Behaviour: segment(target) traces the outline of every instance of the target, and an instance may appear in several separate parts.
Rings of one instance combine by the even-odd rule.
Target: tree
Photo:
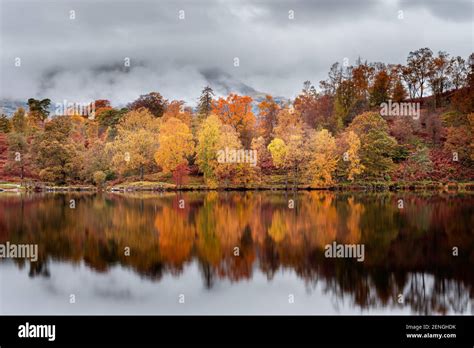
[[[59,184],[64,184],[69,180],[77,178],[80,168],[82,164],[79,155],[83,150],[80,145],[75,142],[69,137],[72,129],[72,123],[70,117],[66,116],[58,116],[45,124],[44,132],[36,134],[31,147],[36,166],[39,170],[39,175],[42,181],[53,182]]]
[[[162,168],[165,173],[173,173],[174,177],[179,180],[182,179],[182,176],[174,174],[177,169],[181,171],[183,170],[182,165],[188,166],[188,161],[187,157],[191,156],[194,152],[194,146],[192,134],[188,126],[180,120],[176,118],[169,118],[161,127],[158,139],[160,146],[154,156],[156,163]],[[174,183],[178,184],[181,182],[176,182]]]
[[[251,149],[257,152],[257,167],[263,172],[269,172],[272,166],[272,158],[267,146],[265,139],[261,136],[252,140]]]
[[[375,76],[373,84],[370,89],[370,98],[369,98],[371,106],[379,106],[383,103],[388,101],[389,97],[390,81],[390,77],[385,70],[380,70]]]
[[[31,158],[29,149],[29,145],[24,135],[16,132],[13,132],[9,134],[7,139],[8,143],[8,150],[7,161],[5,165],[5,171],[12,174],[18,175],[22,179],[25,177],[26,168],[31,166]]]
[[[273,163],[277,168],[284,168],[287,164],[286,160],[288,152],[288,149],[283,139],[278,138],[274,138],[267,147],[271,155]]]
[[[130,171],[138,171],[140,175],[140,179],[143,180],[145,171],[153,167],[154,161],[153,157],[159,146],[158,137],[161,121],[145,108],[141,108],[127,113],[117,126],[117,135],[113,142],[106,144],[106,151],[111,154],[113,167],[118,173],[125,174]]]
[[[0,117],[0,133],[9,133],[11,129],[11,126],[9,118],[5,114],[1,114]]]
[[[98,118],[102,113],[108,111],[113,110],[113,109],[109,100],[103,99],[99,99],[101,100],[96,100],[92,103],[91,108],[94,112],[94,116],[93,114],[94,119]]]
[[[203,123],[200,128],[197,135],[198,141],[196,152],[196,158],[200,171],[204,174],[204,178],[208,186],[213,187],[217,186],[216,177],[214,173],[215,162],[217,161],[217,154],[222,124],[216,115],[210,115]]]
[[[337,90],[342,80],[343,75],[342,68],[337,62],[332,65],[328,74],[328,79],[324,81],[320,81],[320,86],[324,93],[325,94],[333,96],[335,95]]]
[[[394,102],[399,103],[403,102],[406,98],[406,92],[402,82],[400,79],[397,79],[393,86],[392,93],[392,97],[391,97]]]
[[[128,105],[129,110],[137,110],[141,108],[145,108],[155,117],[160,117],[164,114],[167,104],[167,100],[162,97],[160,93],[156,92],[151,92],[145,95],[141,95],[138,99]]]
[[[447,69],[447,73],[450,83],[454,88],[456,90],[466,85],[467,82],[468,70],[465,60],[462,57],[458,56],[456,57],[452,57],[450,61],[449,65]]]
[[[437,57],[435,57],[431,60],[429,73],[428,77],[430,86],[433,94],[435,98],[435,107],[440,105],[441,101],[441,95],[448,89],[449,85],[449,80],[447,74],[449,67],[450,61],[449,56],[446,52],[440,51]]]
[[[312,185],[317,187],[330,185],[333,184],[333,174],[336,169],[338,159],[336,153],[336,143],[334,137],[325,129],[313,133],[309,141],[310,158],[309,160],[308,173],[311,179]]]
[[[356,133],[360,139],[362,145],[360,153],[362,165],[365,167],[365,172],[368,176],[377,177],[382,177],[389,173],[393,166],[393,162],[392,158],[395,154],[397,143],[395,139],[388,134],[388,126],[386,122],[378,113],[370,112],[366,112],[356,117],[347,129]]]
[[[463,126],[465,127],[448,127],[446,141],[444,147],[450,154],[452,156],[456,155],[459,162],[465,165],[469,165],[471,162],[472,149],[471,146],[473,135],[472,131],[469,127]]]
[[[282,139],[287,143],[289,142],[289,136],[293,133],[298,129],[303,129],[304,125],[300,113],[297,109],[285,107],[280,110],[277,116],[277,122],[274,128],[274,137]]]
[[[217,145],[218,151],[237,151],[242,149],[242,145],[239,139],[239,135],[232,126],[228,125],[222,125],[220,131],[219,139]],[[227,184],[229,180],[237,182],[236,178],[238,174],[239,169],[244,169],[242,163],[222,161],[217,160],[212,162],[213,170],[214,174],[219,181],[223,181]]]
[[[277,116],[280,110],[280,107],[274,100],[270,95],[267,95],[263,101],[258,104],[259,114],[258,125],[259,129],[259,133],[265,141],[265,146],[269,144],[273,135],[273,131],[276,125],[277,121]]]
[[[101,188],[103,185],[106,179],[106,174],[102,171],[95,171],[93,175],[93,180],[96,185]]]
[[[294,106],[308,127],[315,128],[317,120],[317,108],[316,106],[318,95],[315,89],[311,84],[310,81],[305,81],[303,90],[301,94],[296,98],[294,102]]]
[[[43,126],[45,121],[49,116],[50,113],[49,108],[51,103],[50,99],[45,99],[39,100],[32,98],[28,99],[29,113],[29,117],[31,121],[34,126],[39,126],[37,125]]]
[[[205,86],[202,91],[201,96],[200,96],[197,108],[197,113],[198,117],[201,122],[200,123],[210,115],[212,111],[212,108],[214,92],[210,86]]]
[[[355,178],[364,172],[365,167],[361,162],[360,156],[361,142],[359,138],[356,133],[352,131],[348,131],[343,134],[347,144],[347,149],[343,156],[343,161],[347,163],[346,173],[348,181],[354,181]]]
[[[27,129],[27,122],[25,112],[25,110],[21,107],[13,114],[11,122],[13,127],[13,130],[18,133],[25,133]]]
[[[185,102],[181,100],[174,100],[168,104],[165,112],[163,115],[163,122],[164,122],[171,118],[175,118],[183,122],[186,126],[191,127],[192,112],[192,108],[188,107],[185,107]]]
[[[253,132],[256,120],[252,110],[252,98],[248,96],[240,96],[235,94],[231,94],[225,98],[220,98],[215,102],[213,104],[212,113],[217,115],[223,124],[231,125],[240,135],[240,139],[246,148],[250,147]]]
[[[116,109],[104,110],[100,113],[96,113],[96,119],[99,125],[99,134],[103,133],[107,130],[107,137],[110,141],[114,139],[117,133],[117,126],[123,117],[127,114],[128,110],[127,108],[123,108],[119,110]]]
[[[353,80],[343,80],[339,85],[336,91],[334,107],[334,111],[336,120],[336,129],[342,129],[344,125],[347,125],[351,120],[349,116],[352,109],[355,105],[357,101],[355,92]]]
[[[358,100],[367,101],[369,94],[369,83],[371,76],[373,73],[374,68],[368,65],[367,62],[362,63],[359,57],[357,66],[353,67],[351,71],[351,78],[353,82],[356,96]]]
[[[407,82],[412,88],[414,94],[418,94],[420,98],[422,98],[425,90],[428,79],[430,75],[430,69],[432,62],[433,52],[428,48],[421,48],[417,50],[410,52],[407,59],[407,65],[404,71],[404,76]]]

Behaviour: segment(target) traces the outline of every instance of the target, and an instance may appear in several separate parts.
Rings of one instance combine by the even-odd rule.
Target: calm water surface
[[[293,193],[211,192],[207,193],[119,194],[0,194],[0,243],[38,244],[39,261],[0,259],[0,313],[5,314],[465,314],[474,313],[474,194],[373,194],[318,192]],[[333,243],[364,244],[366,260],[328,258],[324,257],[324,246]],[[404,199],[404,209],[398,209],[398,199]],[[75,199],[76,209],[70,209],[70,199]],[[459,256],[453,256],[453,247],[459,248]],[[295,201],[294,209],[289,209],[289,200]],[[70,304],[71,293],[76,303]]]

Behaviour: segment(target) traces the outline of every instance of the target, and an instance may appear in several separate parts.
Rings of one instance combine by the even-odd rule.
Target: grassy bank
[[[52,185],[47,183],[37,182],[20,183],[10,182],[0,182],[0,192],[23,192],[27,191],[44,192],[86,192],[105,191],[109,192],[170,191],[196,191],[219,190],[236,191],[259,190],[281,191],[292,190],[320,190],[343,191],[451,191],[474,192],[474,182],[436,182],[432,181],[410,182],[369,181],[338,183],[332,186],[320,187],[304,184],[296,185],[292,183],[253,183],[245,185],[236,185],[223,183],[217,187],[209,187],[201,180],[196,179],[191,182],[179,186],[169,182],[163,181],[142,181],[138,180],[118,182],[98,188],[98,187],[91,185],[74,184],[70,185]]]

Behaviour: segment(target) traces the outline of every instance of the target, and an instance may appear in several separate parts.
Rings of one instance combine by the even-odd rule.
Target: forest
[[[103,189],[115,186],[207,189],[236,188],[322,188],[379,183],[414,183],[449,182],[470,183],[474,177],[474,53],[465,59],[442,51],[435,54],[428,47],[409,52],[405,64],[391,64],[359,60],[353,65],[335,63],[330,67],[327,78],[316,87],[306,80],[301,91],[292,101],[267,95],[256,97],[234,94],[217,97],[210,85],[204,87],[195,107],[187,106],[183,100],[167,100],[158,91],[144,94],[124,107],[112,107],[112,100],[96,99],[86,108],[55,107],[49,99],[28,99],[27,108],[18,108],[11,117],[3,114],[0,118],[0,177],[2,181],[30,187],[45,185],[59,186],[86,185]],[[241,151],[255,156],[256,161],[232,160],[227,153]],[[219,156],[224,150],[227,156]]]

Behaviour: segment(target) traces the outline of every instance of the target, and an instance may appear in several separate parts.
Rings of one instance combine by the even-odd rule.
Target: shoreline
[[[332,186],[324,187],[316,187],[309,185],[298,185],[298,187],[281,185],[260,185],[209,187],[205,185],[185,185],[177,186],[172,184],[160,182],[128,182],[100,188],[90,185],[79,185],[51,186],[44,183],[30,183],[25,186],[18,183],[0,183],[0,193],[5,192],[87,192],[102,192],[113,193],[136,192],[189,192],[194,191],[198,192],[213,191],[219,192],[230,191],[287,191],[291,192],[298,191],[321,191],[344,192],[383,192],[388,191],[392,192],[405,191],[409,192],[416,191],[431,191],[448,192],[452,191],[461,192],[474,192],[474,181],[467,182],[371,182],[349,183],[340,183]]]

